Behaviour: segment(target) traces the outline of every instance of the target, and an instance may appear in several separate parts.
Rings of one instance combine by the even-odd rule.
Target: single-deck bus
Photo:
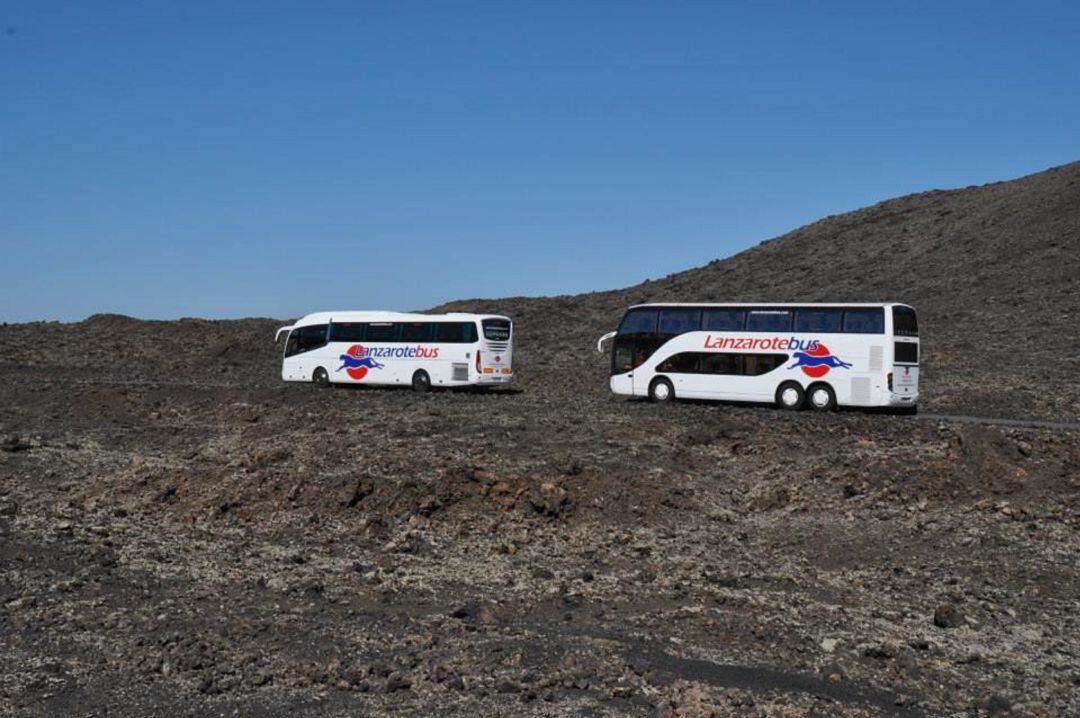
[[[786,409],[809,407],[827,412],[837,406],[884,407],[915,413],[918,399],[919,345],[916,311],[910,306],[894,303],[856,304],[664,304],[630,306],[617,330],[601,337],[597,349],[603,353],[605,341],[612,340],[610,388],[615,394],[645,396],[658,403],[678,398],[762,402],[773,402]]]
[[[496,386],[512,381],[512,321],[506,316],[458,313],[442,314],[401,313],[381,311],[337,311],[313,313],[277,331],[277,339],[287,332],[282,367],[282,378],[286,381],[312,382],[325,386],[332,383],[390,385],[411,385],[416,391],[425,392],[433,387]]]

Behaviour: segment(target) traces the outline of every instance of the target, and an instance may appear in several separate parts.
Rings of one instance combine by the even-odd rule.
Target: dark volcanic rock
[[[934,624],[940,628],[953,628],[961,626],[964,622],[962,614],[957,606],[951,603],[938,606],[934,613],[933,620]]]

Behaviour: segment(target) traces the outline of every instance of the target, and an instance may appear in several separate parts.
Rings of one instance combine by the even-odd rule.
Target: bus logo
[[[796,361],[788,367],[789,370],[797,367],[801,368],[804,374],[812,378],[819,378],[828,373],[831,368],[851,368],[852,364],[843,361],[831,353],[825,345],[818,342],[814,348],[807,351],[795,351],[793,355]]]
[[[381,369],[385,366],[368,355],[368,349],[362,345],[357,344],[350,347],[338,358],[343,362],[336,371],[346,370],[349,377],[355,380],[360,380],[364,378],[370,369]]]

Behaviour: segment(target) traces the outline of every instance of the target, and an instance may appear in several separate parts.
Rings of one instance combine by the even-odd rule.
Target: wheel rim
[[[824,389],[818,389],[813,392],[811,399],[816,408],[825,408],[831,403],[828,391]]]
[[[654,395],[657,400],[663,401],[668,399],[670,395],[670,390],[667,384],[663,382],[658,382],[654,389]]]
[[[430,382],[428,378],[425,374],[417,374],[413,382],[415,388],[420,389],[426,389]]]
[[[799,401],[799,392],[793,387],[786,387],[781,394],[781,400],[785,406],[792,407],[796,406]]]

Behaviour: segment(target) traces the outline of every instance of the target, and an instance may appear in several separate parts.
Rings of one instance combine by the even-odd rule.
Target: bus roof
[[[450,321],[473,321],[485,319],[503,319],[509,321],[509,317],[502,315],[466,313],[445,313],[437,314],[396,312],[379,310],[343,310],[311,313],[297,320],[292,326],[301,326],[334,322],[400,322],[441,320]]]
[[[769,309],[810,307],[833,308],[851,307],[860,308],[885,308],[895,306],[911,307],[907,304],[896,302],[862,303],[844,302],[777,302],[773,303],[733,302],[724,303],[704,302],[654,302],[641,304],[631,305],[629,309],[652,307],[700,307],[741,308],[765,308]]]

